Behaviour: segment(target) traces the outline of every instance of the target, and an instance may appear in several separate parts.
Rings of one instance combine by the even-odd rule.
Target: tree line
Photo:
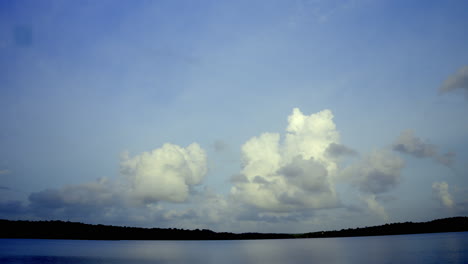
[[[86,223],[62,221],[24,221],[0,220],[0,238],[27,238],[50,239],[74,239],[97,240],[230,240],[253,239],[283,239],[306,238],[341,237],[362,236],[373,236],[407,234],[468,231],[468,217],[455,217],[435,220],[428,222],[415,223],[411,222],[386,224],[378,226],[330,231],[325,231],[296,234],[268,233],[240,233],[216,232],[205,229],[188,230],[184,229],[168,228],[147,228],[120,226],[84,224]]]

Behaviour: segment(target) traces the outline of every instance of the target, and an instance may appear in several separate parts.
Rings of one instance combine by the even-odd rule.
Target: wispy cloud
[[[445,153],[436,157],[435,156],[436,161],[448,167],[451,167],[455,161],[456,155],[456,153],[452,152],[448,152],[446,153]]]
[[[358,154],[357,151],[354,150],[344,145],[335,143],[331,143],[328,147],[326,151],[327,154],[333,156],[333,157],[348,156],[353,156]]]
[[[440,201],[444,206],[448,208],[452,208],[454,204],[452,196],[449,192],[449,185],[445,182],[434,182],[432,185],[432,189],[434,194]]]
[[[222,152],[226,151],[229,147],[229,146],[225,141],[221,140],[216,140],[213,144],[213,148],[215,152]]]
[[[289,24],[293,26],[310,18],[319,23],[325,23],[330,21],[333,17],[338,15],[340,11],[344,10],[355,4],[355,1],[349,0],[341,1],[327,0],[329,1],[315,0],[311,1],[305,0],[298,0],[293,3],[295,3],[293,12],[289,19]]]
[[[415,136],[413,130],[406,130],[401,132],[400,136],[397,139],[393,145],[393,150],[420,158],[427,157],[433,157],[436,153],[436,149],[434,145],[424,142],[420,138]]]
[[[0,175],[4,175],[12,173],[10,172],[12,171],[5,169],[1,170],[0,171]]]
[[[455,90],[460,90],[465,92],[465,98],[468,99],[468,66],[464,66],[460,68],[456,72],[448,77],[439,88],[439,91],[443,93],[457,91]]]
[[[399,157],[386,150],[378,150],[364,156],[361,160],[356,163],[351,165],[342,172],[344,178],[351,181],[354,186],[360,191],[360,197],[367,205],[370,210],[384,219],[388,219],[388,216],[383,205],[380,204],[377,200],[377,195],[379,195],[390,191],[396,188],[400,184],[401,172],[405,165],[404,161]]]
[[[11,189],[11,188],[4,186],[0,186],[0,190],[5,190],[10,191]]]
[[[392,145],[393,150],[402,153],[407,154],[419,158],[433,158],[434,161],[446,166],[449,167],[453,165],[456,153],[452,152],[448,152],[444,154],[438,154],[436,146],[427,142],[416,136],[412,130],[406,130],[402,131],[400,135]]]

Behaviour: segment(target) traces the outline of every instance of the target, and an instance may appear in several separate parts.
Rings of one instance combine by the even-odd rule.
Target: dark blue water
[[[220,241],[95,241],[61,240],[12,239],[0,239],[0,263],[106,263],[110,264],[125,263],[251,263],[468,263],[468,232],[448,233],[369,237],[337,238],[281,240]]]

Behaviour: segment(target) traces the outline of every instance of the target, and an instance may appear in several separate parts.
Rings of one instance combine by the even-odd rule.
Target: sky
[[[0,2],[0,218],[11,219],[79,221],[84,223],[152,227],[164,227],[236,232],[306,232],[378,225],[393,222],[420,221],[468,215],[468,36],[468,1],[333,0],[259,1],[126,1],[17,0]]]

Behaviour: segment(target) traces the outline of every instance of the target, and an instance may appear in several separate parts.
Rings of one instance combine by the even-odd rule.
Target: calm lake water
[[[91,241],[69,240],[15,239],[0,239],[0,263],[107,263],[111,264],[124,263],[260,263],[468,263],[468,232],[427,234],[371,237],[337,238],[282,240],[219,241]]]

